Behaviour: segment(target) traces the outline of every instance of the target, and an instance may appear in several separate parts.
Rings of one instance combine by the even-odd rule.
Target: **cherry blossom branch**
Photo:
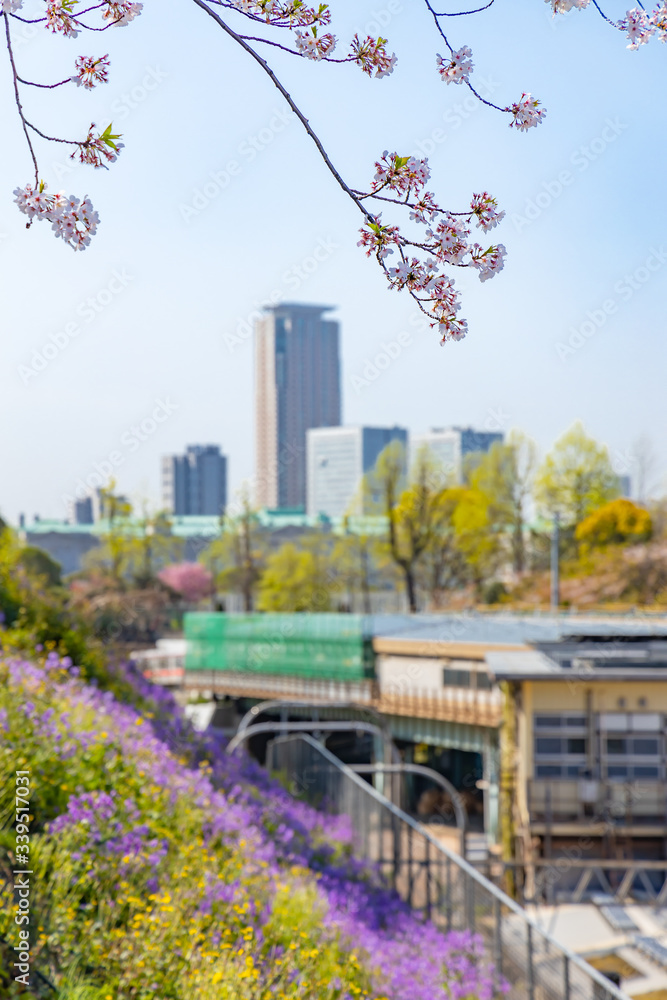
[[[18,82],[24,85],[45,89],[54,89],[69,83],[73,82],[71,77],[54,84],[42,84],[26,80],[20,77],[17,77]]]
[[[489,0],[489,2],[484,6],[471,10],[461,12],[449,13],[439,13],[435,15],[438,17],[456,17],[465,16],[481,12],[487,9],[492,6],[495,0]]]
[[[35,152],[28,129],[28,124],[24,115],[20,95],[18,81],[18,77],[11,40],[11,36],[8,17],[4,16],[5,24],[6,41],[10,62],[13,77],[15,100],[25,136],[35,170],[35,180],[36,186],[39,182],[39,169]]]
[[[214,11],[210,9],[203,0],[192,0],[195,4],[211,17],[214,21],[256,61],[285,99],[291,109],[295,114],[316,146],[327,167],[339,185],[357,206],[365,217],[369,220],[373,218],[359,200],[334,166],[320,140],[307,119],[284,86],[266,61],[236,32]]]

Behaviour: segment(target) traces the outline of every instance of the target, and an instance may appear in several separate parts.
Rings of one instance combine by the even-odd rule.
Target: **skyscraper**
[[[227,501],[227,460],[217,445],[195,445],[187,447],[185,455],[176,455],[164,456],[162,460],[162,494],[164,507],[175,515],[219,515],[224,512]]]
[[[307,434],[307,514],[314,516],[324,514],[330,517],[339,517],[349,514],[360,515],[376,512],[371,497],[363,496],[361,489],[363,477],[374,468],[380,454],[390,442],[397,441],[407,450],[408,432],[401,427],[334,427],[330,428],[310,429]]]
[[[256,501],[259,506],[271,508],[306,507],[306,431],[310,428],[340,425],[341,409],[339,344],[339,323],[322,318],[332,307],[305,304],[285,303],[266,308],[266,315],[257,321],[255,327],[256,470]]]
[[[446,429],[435,428],[425,434],[411,435],[410,446],[412,462],[423,447],[427,448],[432,460],[442,473],[444,480],[459,483],[463,482],[465,472],[469,462],[475,462],[474,456],[479,456],[489,450],[493,444],[504,440],[503,434],[499,432],[479,431],[472,428],[451,427]]]

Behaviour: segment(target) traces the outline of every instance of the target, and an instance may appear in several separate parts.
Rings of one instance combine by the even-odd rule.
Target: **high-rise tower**
[[[310,428],[340,425],[341,408],[339,342],[339,323],[322,318],[332,307],[305,304],[285,303],[280,305],[266,307],[266,315],[257,320],[255,328],[256,470],[256,501],[259,506],[271,508],[306,508],[306,431]]]

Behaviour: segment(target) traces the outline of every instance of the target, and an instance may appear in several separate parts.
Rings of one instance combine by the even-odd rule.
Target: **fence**
[[[500,976],[509,984],[508,1000],[629,1000],[611,981],[548,936],[517,904],[457,855],[449,851],[425,830],[307,734],[277,737],[269,746],[267,766],[286,774],[291,783],[312,803],[325,806],[333,813],[349,815],[354,832],[354,854],[376,865],[379,873],[413,908],[421,911],[444,931],[469,929],[480,934]]]

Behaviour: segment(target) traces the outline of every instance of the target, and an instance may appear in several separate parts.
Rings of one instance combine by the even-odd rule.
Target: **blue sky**
[[[147,0],[142,16],[128,27],[69,41],[39,31],[14,40],[21,74],[42,82],[70,75],[76,55],[111,53],[111,83],[88,94],[76,88],[26,94],[28,116],[55,135],[82,136],[91,120],[123,132],[126,149],[108,172],[73,166],[59,147],[40,145],[40,169],[53,188],[91,196],[103,221],[90,249],[75,255],[41,223],[26,231],[11,194],[32,175],[9,90],[0,106],[0,280],[2,284],[0,402],[3,437],[0,509],[7,517],[60,517],[78,482],[112,465],[120,487],[138,502],[159,502],[159,456],[193,443],[219,442],[229,456],[232,489],[254,468],[252,313],[268,298],[334,303],[342,328],[345,423],[401,424],[415,431],[452,424],[529,432],[544,452],[576,418],[608,446],[619,470],[633,474],[636,439],[648,434],[656,454],[656,481],[667,472],[663,383],[666,359],[664,305],[667,270],[664,199],[665,127],[664,86],[666,49],[656,39],[637,53],[591,9],[553,19],[541,0],[501,2],[478,16],[451,20],[451,43],[472,47],[477,86],[502,106],[530,90],[549,109],[545,123],[523,135],[508,127],[508,117],[476,105],[465,88],[442,84],[434,56],[443,47],[418,0],[333,1],[333,29],[342,41],[378,20],[399,60],[392,77],[371,81],[354,66],[326,66],[271,52],[272,64],[319,133],[337,166],[355,187],[368,185],[382,150],[429,155],[432,189],[442,205],[463,209],[473,191],[490,190],[508,215],[492,235],[509,250],[504,272],[484,284],[466,273],[457,278],[470,331],[466,340],[439,347],[437,333],[421,326],[410,298],[387,290],[384,276],[357,246],[359,215],[332,180],[309,140],[265,75],[194,4]],[[41,371],[25,376],[47,344],[56,344]],[[625,8],[617,2],[607,13],[619,17]],[[5,56],[1,84],[11,84]]]

